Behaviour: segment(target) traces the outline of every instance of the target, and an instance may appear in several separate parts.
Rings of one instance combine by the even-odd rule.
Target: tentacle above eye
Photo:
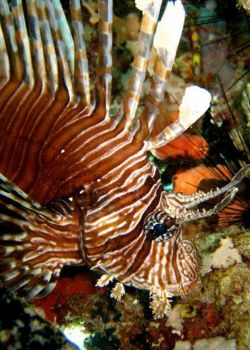
[[[178,220],[178,222],[185,222],[199,219],[211,216],[216,214],[228,205],[234,198],[238,191],[237,185],[246,177],[248,177],[250,173],[250,164],[248,164],[239,171],[232,179],[229,183],[221,188],[218,188],[207,193],[200,191],[193,195],[184,195],[180,193],[169,193],[163,192],[162,194],[161,203],[163,211],[169,215],[169,216]],[[223,198],[219,200],[217,204],[211,209],[207,210],[203,209],[202,211],[197,208],[196,210],[192,209],[198,206],[203,203],[220,196],[225,194]]]
[[[203,209],[201,212],[198,208],[195,212],[195,210],[188,210],[184,212],[181,216],[181,220],[186,222],[208,217],[214,215],[218,213],[230,203],[231,203],[235,196],[238,191],[239,190],[235,187],[226,192],[226,193],[222,200],[218,203],[211,209],[207,210]]]
[[[162,195],[162,207],[165,212],[171,217],[177,220],[178,224],[185,222],[196,220],[214,215],[227,206],[233,200],[235,196],[238,191],[238,187],[233,187],[227,191],[223,199],[218,202],[213,208],[208,210],[202,209],[202,211],[198,209],[194,210],[189,208],[188,206],[180,202],[179,200],[184,198],[178,195],[180,194],[172,193],[168,194],[164,193]],[[192,207],[194,207],[219,195],[220,194],[218,190],[216,190],[216,195],[210,192],[202,198],[201,197],[197,199]],[[185,197],[185,201],[189,198],[189,203],[192,199],[192,196],[186,196]],[[200,192],[198,196],[201,196]]]

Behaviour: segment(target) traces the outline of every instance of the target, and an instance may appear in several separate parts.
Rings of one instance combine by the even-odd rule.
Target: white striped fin
[[[12,16],[10,10],[7,0],[1,0],[0,5],[0,14],[2,22],[2,27],[4,34],[7,47],[8,45],[10,58],[11,61],[12,73],[18,80],[22,79],[23,75],[23,66],[20,59],[18,52],[18,47],[15,34],[15,29]]]
[[[87,53],[83,35],[84,35],[83,20],[82,20],[80,0],[72,0],[70,9],[71,11],[71,15],[72,23],[71,23],[74,40],[75,48],[75,62],[74,73],[75,85],[76,93],[84,97],[86,104],[90,105],[91,101],[90,100],[90,90],[89,71],[88,66]]]
[[[191,86],[186,88],[184,96],[181,104],[179,108],[179,115],[178,119],[166,127],[157,135],[149,139],[146,143],[148,150],[152,150],[161,147],[165,145],[180,135],[185,131],[201,117],[207,110],[210,106],[211,99],[211,95],[208,91],[197,86]]]
[[[147,66],[150,57],[150,53],[152,48],[154,35],[160,11],[161,4],[162,0],[156,0],[154,1],[148,1],[144,4],[140,3],[139,8],[143,9],[143,15],[137,47],[137,52],[134,58],[132,66],[132,72],[131,76],[129,80],[128,89],[124,97],[124,108],[126,105],[126,114],[125,116],[127,121],[126,128],[130,128],[134,120],[142,91],[143,84],[145,80]]]
[[[73,87],[72,80],[70,74],[70,70],[69,63],[67,58],[66,45],[64,41],[63,42],[62,32],[61,34],[59,23],[56,17],[56,13],[55,8],[53,3],[52,3],[48,0],[45,1],[49,22],[51,28],[52,34],[56,48],[56,52],[58,57],[58,60],[59,70],[63,77],[64,83],[67,88],[71,101],[73,98]]]
[[[50,93],[53,95],[57,92],[59,84],[59,76],[57,58],[53,39],[49,22],[45,9],[45,3],[41,0],[37,0],[37,6],[41,36],[42,43],[44,51],[46,66],[47,75],[49,82]]]
[[[55,216],[55,214],[53,214],[48,210],[46,208],[42,208],[42,206],[38,203],[30,200],[26,193],[9,181],[0,173],[0,200],[2,196],[6,206],[10,208],[10,210],[15,211],[20,214],[20,209],[16,206],[18,205],[22,207],[23,209],[21,210],[30,210],[46,217],[52,218],[51,217]]]
[[[35,73],[35,77],[45,88],[47,85],[47,80],[46,65],[44,57],[43,47],[41,33],[40,25],[37,8],[36,4],[34,0],[27,0],[27,15],[29,34],[29,39],[31,43],[31,51],[33,63],[33,68]]]
[[[55,14],[58,24],[61,35],[61,37],[65,47],[65,54],[67,59],[70,72],[72,78],[74,75],[74,42],[72,36],[67,19],[66,18],[61,4],[59,0],[52,0],[52,3],[55,10]]]
[[[153,44],[160,58],[169,70],[171,70],[174,62],[177,49],[180,39],[184,23],[185,15],[185,11],[182,4],[180,0],[173,1],[168,1],[167,5],[162,17],[157,26]]]
[[[5,178],[1,176],[0,189],[0,220],[2,231],[0,234],[0,278],[7,287],[29,298],[32,298],[39,294],[46,294],[53,287],[63,265],[78,264],[84,264],[79,252],[78,239],[78,221],[73,212],[73,208],[71,204],[61,200],[55,207],[55,213],[45,208],[34,206],[33,202],[21,191]]]
[[[17,0],[12,2],[11,6],[11,10],[13,17],[13,19],[16,30],[18,40],[17,44],[18,44],[21,55],[23,61],[24,77],[24,81],[30,85],[34,85],[34,80],[32,63],[30,51],[30,47],[28,37],[26,25],[24,16],[22,3],[21,0]]]
[[[4,36],[1,23],[0,21],[0,79],[3,79],[3,77],[5,81],[8,81],[10,78],[10,64],[7,50]]]
[[[113,38],[112,38],[113,6],[113,0],[99,0],[99,15],[100,13],[99,22],[99,56],[99,60],[97,74],[98,72],[98,92],[100,96],[100,99],[104,99],[105,114],[108,116],[109,112],[111,96],[112,74],[111,75],[112,67],[112,44]]]
[[[207,110],[210,106],[211,99],[211,95],[208,91],[197,86],[191,86],[185,89],[185,93],[183,97],[182,102],[179,108],[179,119],[182,124],[186,129],[199,119]]]

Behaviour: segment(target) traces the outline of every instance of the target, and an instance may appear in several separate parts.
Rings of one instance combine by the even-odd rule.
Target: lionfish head
[[[183,237],[183,224],[177,212],[171,211],[168,204],[166,208],[166,199],[169,195],[164,191],[162,194],[160,203],[156,210],[146,217],[144,227],[144,233],[151,242],[153,254],[152,255],[152,261],[154,258],[154,268],[148,275],[147,281],[150,291],[154,286],[158,286],[162,289],[167,289],[169,293],[176,295],[183,295],[189,292],[200,280],[200,265],[197,251],[193,243]],[[147,264],[144,269],[147,270]],[[179,213],[180,215],[181,210],[180,208]]]
[[[152,279],[148,278],[148,283],[158,285],[162,288],[161,284],[165,284],[164,288],[174,295],[183,295],[190,291],[200,281],[200,266],[199,257],[195,246],[191,241],[184,238],[183,233],[184,224],[188,222],[208,217],[216,214],[230,203],[236,195],[238,188],[234,186],[239,179],[237,179],[229,184],[219,189],[213,190],[207,193],[201,191],[191,196],[173,192],[162,192],[160,202],[157,208],[154,212],[147,216],[144,227],[144,231],[147,236],[156,246],[154,276]],[[213,203],[211,209],[205,209],[204,206],[209,204],[210,200]],[[167,261],[163,261],[165,256]]]

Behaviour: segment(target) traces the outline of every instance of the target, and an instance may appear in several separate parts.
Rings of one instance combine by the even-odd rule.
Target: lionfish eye
[[[157,212],[152,215],[152,216],[148,217],[148,218],[144,227],[145,231],[149,238],[158,242],[160,242],[168,239],[172,237],[177,227],[177,225],[175,225],[175,220],[169,217],[169,216],[162,212]]]

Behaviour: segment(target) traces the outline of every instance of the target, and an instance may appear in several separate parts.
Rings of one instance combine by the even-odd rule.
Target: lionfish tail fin
[[[61,201],[55,203],[49,208],[42,207],[37,203],[32,202],[25,194],[1,175],[0,178],[0,222],[1,226],[0,241],[0,280],[8,287],[19,294],[28,298],[40,297],[49,293],[53,288],[60,273],[61,269],[64,265],[81,264],[83,262],[80,256],[77,237],[78,225],[78,220],[71,202]]]

